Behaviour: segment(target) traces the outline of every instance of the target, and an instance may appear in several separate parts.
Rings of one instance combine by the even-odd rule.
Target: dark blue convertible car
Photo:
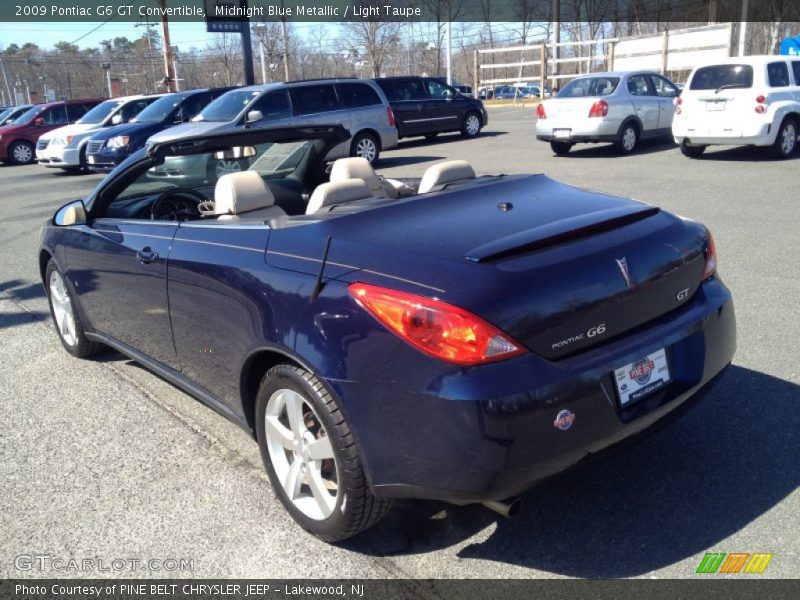
[[[349,136],[341,126],[237,132],[159,143],[135,153],[100,183],[87,199],[64,205],[43,228],[39,264],[59,337],[68,352],[85,358],[107,345],[138,361],[256,435],[274,491],[299,524],[326,541],[344,540],[377,522],[396,497],[482,503],[507,514],[518,505],[513,499],[537,482],[686,411],[731,360],[735,350],[735,320],[731,295],[716,273],[716,250],[706,227],[639,202],[566,186],[541,175],[478,176],[466,161],[434,164],[419,181],[381,179],[363,159],[344,159],[325,165],[326,151]],[[209,181],[207,163],[243,160],[244,170]]]

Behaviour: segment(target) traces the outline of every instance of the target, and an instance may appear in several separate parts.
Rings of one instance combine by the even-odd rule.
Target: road
[[[38,166],[0,167],[0,518],[0,577],[78,576],[82,573],[19,569],[20,555],[45,554],[53,558],[140,559],[191,559],[193,570],[137,572],[141,576],[247,577],[535,577],[692,577],[705,552],[770,552],[775,555],[763,577],[796,577],[800,566],[800,492],[800,373],[797,344],[800,315],[800,214],[797,192],[799,158],[778,163],[751,149],[711,149],[701,161],[685,159],[672,144],[648,144],[633,156],[619,157],[607,146],[576,147],[568,157],[553,157],[548,145],[533,139],[533,109],[493,108],[490,125],[478,140],[443,135],[434,142],[411,140],[384,155],[378,170],[389,176],[417,176],[436,160],[464,158],[481,174],[540,172],[572,184],[636,198],[708,224],[716,236],[721,276],[734,292],[739,330],[738,354],[712,395],[682,420],[621,453],[552,480],[526,494],[522,514],[509,521],[479,506],[457,507],[431,502],[398,502],[390,516],[377,527],[339,546],[323,544],[296,527],[272,494],[254,440],[196,400],[112,351],[90,361],[73,360],[61,347],[51,324],[37,271],[36,254],[40,223],[65,201],[84,196],[101,177],[65,175]],[[111,570],[83,575],[131,575]]]

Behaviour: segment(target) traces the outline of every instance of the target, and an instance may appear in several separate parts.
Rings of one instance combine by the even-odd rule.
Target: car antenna
[[[326,264],[332,239],[332,236],[328,235],[321,263],[319,272],[317,276],[316,283],[310,297],[310,302],[313,303],[319,295],[323,287],[323,281],[322,283],[323,274]]]

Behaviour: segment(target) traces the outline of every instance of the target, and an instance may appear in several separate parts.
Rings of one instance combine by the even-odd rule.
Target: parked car
[[[213,100],[234,88],[226,87],[223,88],[190,90],[163,96],[154,101],[126,123],[97,131],[86,141],[86,163],[92,172],[108,172],[118,165],[133,152],[144,146],[147,139],[152,135],[173,126],[190,121],[194,117]]]
[[[642,71],[598,73],[577,77],[564,86],[555,97],[542,102],[537,106],[536,139],[550,142],[553,152],[558,155],[566,155],[575,143],[612,142],[622,154],[630,154],[642,139],[672,137],[671,127],[678,90],[670,80],[656,73]]]
[[[767,147],[775,158],[785,158],[791,156],[797,148],[797,139],[800,128],[800,57],[784,56],[750,56],[732,58],[721,62],[696,68],[691,74],[686,88],[677,101],[676,114],[671,133],[684,155],[698,159],[709,145],[747,145]]]
[[[25,104],[22,105],[5,108],[0,114],[0,127],[10,124],[18,117],[35,105],[29,104]]]
[[[102,101],[101,99],[85,99],[83,100],[63,101],[34,105],[19,116],[10,124],[0,127],[0,162],[8,162],[14,164],[29,164],[35,161],[35,149],[38,139],[43,135],[59,127],[75,122],[91,109]]]
[[[87,163],[87,147],[90,137],[97,132],[129,121],[164,94],[155,94],[146,96],[140,95],[114,98],[97,105],[74,124],[57,129],[40,138],[36,147],[36,155],[39,163],[47,167],[73,171],[85,170]]]
[[[706,227],[647,204],[560,184],[541,174],[479,177],[466,161],[438,162],[418,180],[406,180],[416,194],[396,199],[374,193],[377,176],[363,157],[339,159],[325,182],[325,156],[351,136],[342,126],[309,126],[208,133],[150,145],[132,154],[84,199],[67,203],[43,226],[37,258],[60,343],[74,356],[86,357],[109,345],[203,401],[256,436],[272,487],[294,520],[328,542],[350,537],[381,520],[395,497],[484,503],[506,513],[519,505],[508,501],[536,482],[685,412],[701,398],[734,355],[736,331],[731,295],[716,273],[717,252]],[[213,157],[251,155],[250,169],[189,186],[151,177],[152,170],[189,157],[204,165]]]
[[[377,161],[381,152],[397,146],[397,132],[394,115],[381,89],[372,80],[346,79],[317,79],[243,87],[227,92],[208,105],[191,122],[168,129],[155,135],[152,140],[156,142],[216,131],[235,131],[252,128],[299,125],[340,124],[350,131],[352,137],[330,150],[329,160],[350,156],[361,156],[373,163]],[[238,170],[248,165],[246,160],[222,160],[214,162],[221,174],[231,169]]]
[[[459,131],[465,137],[475,137],[488,122],[488,114],[480,100],[466,96],[436,78],[409,76],[380,78],[374,79],[385,93],[394,112],[400,138],[423,136],[432,138],[442,132]]]

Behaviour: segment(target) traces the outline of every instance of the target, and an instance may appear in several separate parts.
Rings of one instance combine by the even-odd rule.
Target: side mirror
[[[80,199],[63,206],[57,210],[53,218],[53,223],[57,226],[68,226],[85,224],[87,221],[86,211],[83,203]]]
[[[118,125],[122,123],[123,123],[123,119],[122,115],[118,113],[113,116],[111,121],[112,125]]]
[[[44,118],[42,117],[36,117],[33,122],[34,126],[40,127],[44,125]]]
[[[252,110],[247,113],[246,120],[247,123],[251,123],[259,121],[264,118],[262,112],[257,110]]]

